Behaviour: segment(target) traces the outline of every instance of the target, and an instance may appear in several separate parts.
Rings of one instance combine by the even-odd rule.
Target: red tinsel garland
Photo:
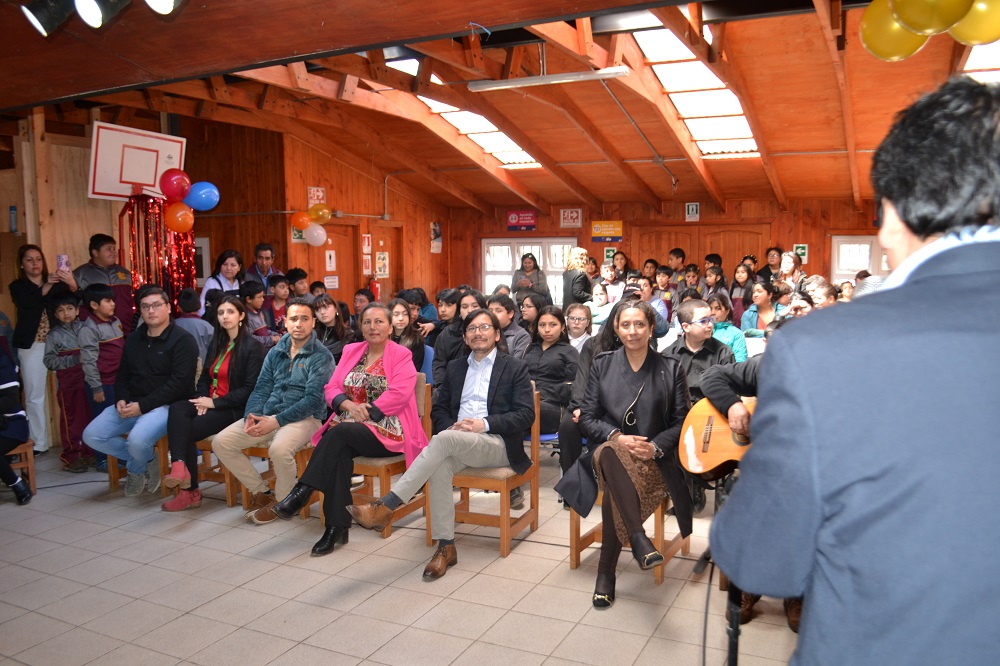
[[[132,271],[133,291],[145,284],[157,284],[163,287],[175,304],[180,291],[185,288],[196,286],[195,267],[195,254],[193,232],[176,233],[165,228],[163,218],[164,199],[141,194],[135,194],[128,199],[119,216],[120,261]],[[126,260],[126,241],[128,255]]]

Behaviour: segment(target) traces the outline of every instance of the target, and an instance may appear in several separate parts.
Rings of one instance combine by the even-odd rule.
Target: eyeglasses
[[[491,324],[483,324],[479,325],[471,325],[466,328],[466,333],[474,333],[478,332],[483,333],[487,333],[494,328]]]
[[[715,322],[715,318],[712,316],[709,316],[690,322],[691,325],[699,325],[705,327],[709,326],[713,326]]]
[[[571,316],[566,318],[569,322],[578,323],[582,323],[587,321],[588,319],[587,317]]]
[[[535,306],[531,304],[523,303],[519,306],[521,310],[530,309],[535,309]]]
[[[166,303],[160,301],[156,301],[158,302],[142,304],[140,306],[140,311],[144,312],[148,312],[161,309],[161,308],[166,307]]]

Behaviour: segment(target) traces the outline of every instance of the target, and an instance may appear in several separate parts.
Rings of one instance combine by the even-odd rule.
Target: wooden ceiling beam
[[[364,57],[352,54],[312,60],[313,64],[318,64],[334,72],[351,75],[376,81],[380,84],[404,91],[408,91],[457,107],[461,105],[461,97],[453,91],[453,86],[441,85],[425,82],[404,72],[387,67],[377,68]],[[422,62],[430,64],[438,61],[426,57]],[[378,76],[373,76],[372,71],[378,69]],[[414,84],[419,82],[419,87],[414,91]]]
[[[954,41],[950,66],[950,75],[955,75],[961,73],[964,69],[970,55],[973,47]]]
[[[593,42],[589,19],[582,19],[577,21],[577,27],[572,26],[563,21],[525,26],[527,31],[545,40],[546,44],[553,46],[566,55],[577,61],[596,69],[608,67],[608,52]],[[579,30],[582,23],[584,30]],[[590,40],[586,37],[590,33]]]
[[[843,35],[835,33],[842,21],[840,16],[841,5],[838,0],[812,0],[826,44],[829,50],[838,87],[841,106],[854,204],[857,211],[862,211],[859,171],[857,161],[857,151],[852,102],[849,85],[849,79],[842,47]]]
[[[504,169],[502,163],[438,115],[431,112],[429,108],[412,93],[395,90],[382,90],[375,92],[358,87],[349,102],[340,98],[341,83],[316,75],[308,75],[306,94],[388,114],[420,124],[442,139],[499,183],[530,205],[543,210],[549,210],[550,204],[517,180],[511,173]],[[269,67],[235,73],[239,76],[285,88],[291,85],[282,67]],[[379,82],[361,77],[362,82],[371,88],[379,88]]]
[[[408,43],[407,47],[417,52],[449,65],[458,70],[479,79],[483,78],[500,79],[503,74],[503,65],[489,58],[482,57],[478,59],[470,54],[471,42],[468,47],[452,39],[445,39],[425,42]]]
[[[663,23],[665,27],[689,47],[699,61],[706,65],[738,98],[756,142],[762,165],[776,199],[783,210],[789,209],[787,199],[765,141],[759,120],[749,96],[738,64],[727,54],[723,55],[706,42],[698,25],[692,24],[676,6],[653,8],[650,12]]]

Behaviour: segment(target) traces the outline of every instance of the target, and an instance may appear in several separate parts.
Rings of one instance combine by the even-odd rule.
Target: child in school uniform
[[[124,345],[124,333],[122,324],[115,315],[115,304],[114,293],[108,285],[94,284],[84,289],[84,301],[93,316],[87,319],[79,333],[81,363],[86,382],[85,388],[89,398],[93,417],[97,416],[106,408],[115,404],[115,383]],[[97,471],[107,471],[107,455],[95,451]]]
[[[84,429],[91,419],[91,407],[85,387],[84,375],[80,357],[79,333],[84,324],[79,319],[79,301],[76,293],[64,292],[55,297],[49,304],[51,322],[55,322],[46,338],[43,362],[46,368],[57,373],[57,396],[60,408],[59,424],[63,450],[60,458],[64,464],[64,470],[75,473],[86,472],[90,462],[94,461],[94,452],[83,442],[82,435]]]
[[[198,313],[201,308],[201,302],[198,292],[190,287],[180,291],[178,298],[178,306],[181,312],[180,316],[175,321],[176,325],[185,330],[193,336],[197,342],[200,362],[196,375],[200,377],[200,371],[206,361],[207,351],[215,330],[211,323],[201,318]]]

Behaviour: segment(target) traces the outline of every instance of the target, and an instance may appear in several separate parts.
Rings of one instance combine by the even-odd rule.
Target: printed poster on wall
[[[389,277],[389,252],[376,252],[375,269],[375,277],[380,279]]]
[[[438,254],[442,253],[442,241],[441,226],[439,222],[430,222],[430,235],[431,239],[430,252],[433,254]]]
[[[372,234],[362,234],[362,253],[369,256],[372,252]]]
[[[623,221],[594,221],[591,225],[593,242],[621,242],[623,234]]]
[[[291,230],[291,243],[307,243],[304,237],[304,233],[302,230],[292,227]]]
[[[508,231],[532,231],[536,229],[537,217],[536,211],[532,210],[513,210],[508,212],[507,219],[507,225]]]
[[[582,228],[583,209],[581,208],[569,208],[560,210],[560,228]]]
[[[362,274],[366,276],[370,276],[373,274],[372,267],[372,259],[371,254],[362,256]]]

